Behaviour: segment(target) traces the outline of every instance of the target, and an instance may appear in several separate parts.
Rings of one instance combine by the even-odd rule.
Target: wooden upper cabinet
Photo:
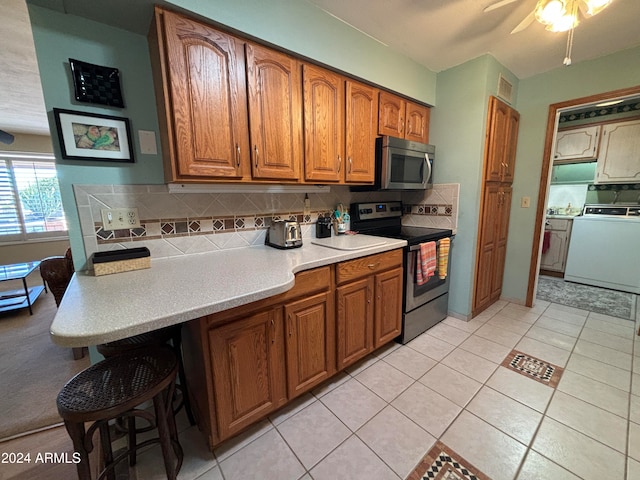
[[[590,125],[590,126],[558,131],[557,136],[553,164],[570,163],[574,163],[578,160],[591,161],[597,160],[598,156],[598,149],[600,141],[601,125]]]
[[[489,115],[488,119],[489,123],[487,130],[487,155],[485,181],[494,181],[511,183],[513,180],[519,123],[519,113],[505,103],[495,97],[491,97],[489,105]]]
[[[379,99],[379,114],[378,133],[381,135],[388,135],[401,138],[404,138],[405,102],[402,98],[387,92],[380,92]]]
[[[640,183],[640,119],[604,125],[600,153],[597,164],[595,183]]]
[[[258,45],[247,43],[246,47],[247,59],[247,77],[248,81],[252,171],[254,178],[267,179],[298,180],[300,176],[300,166],[303,150],[302,125],[300,63],[295,59],[286,55]]]
[[[303,64],[303,88],[305,143],[305,180],[314,181],[339,182],[343,176],[343,171],[345,167],[344,140],[344,122],[345,116],[344,93],[344,80],[342,76],[322,68],[310,65]]]
[[[428,143],[429,137],[429,129],[430,111],[429,107],[409,102],[398,96],[388,92],[380,92],[379,101],[379,118],[378,133],[381,135],[388,135],[422,143]]]
[[[406,105],[406,116],[405,139],[427,144],[429,136],[429,131],[430,109],[425,106],[407,102]]]
[[[169,133],[169,150],[172,155],[172,180],[207,177],[214,178],[242,179],[249,178],[249,150],[243,42],[200,23],[167,11],[157,11],[158,20],[164,28],[164,38],[157,39],[164,51],[159,52],[165,71],[165,109]]]
[[[378,89],[350,80],[346,80],[346,121],[345,125],[346,131],[346,163],[345,178],[346,182],[353,183],[361,182],[366,183],[372,183],[375,178],[375,141],[377,134],[378,108]]]

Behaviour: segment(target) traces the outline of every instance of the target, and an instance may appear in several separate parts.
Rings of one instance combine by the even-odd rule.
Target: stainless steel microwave
[[[433,184],[433,163],[435,156],[435,146],[388,136],[381,136],[376,141],[376,187],[381,190],[422,190],[431,188]]]

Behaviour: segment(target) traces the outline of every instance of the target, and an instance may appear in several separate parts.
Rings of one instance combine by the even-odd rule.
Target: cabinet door
[[[429,135],[429,128],[430,110],[428,107],[409,102],[406,103],[406,124],[405,139],[427,144]]]
[[[405,114],[406,103],[402,98],[387,92],[380,92],[379,101],[379,109],[378,132],[381,135],[388,135],[401,138],[404,138]]]
[[[332,375],[335,371],[335,325],[333,309],[332,293],[322,293],[317,295],[285,305],[286,333],[286,345],[288,398],[291,399],[307,391]]]
[[[377,134],[378,108],[378,90],[357,82],[346,80],[346,163],[345,181],[349,183],[373,183],[375,174],[375,141]]]
[[[566,261],[566,255],[568,240],[567,232],[563,231],[559,231],[547,230],[550,236],[549,249],[541,255],[540,268],[546,270],[564,272],[564,269]]]
[[[604,125],[600,153],[597,164],[596,183],[640,183],[640,120]]]
[[[337,357],[338,369],[340,370],[365,356],[372,350],[373,340],[373,308],[372,299],[374,283],[373,277],[368,277],[361,280],[346,284],[336,289],[337,309]]]
[[[500,298],[502,287],[506,253],[508,234],[509,219],[511,203],[512,191],[512,187],[500,187],[498,193],[498,210],[496,211],[495,228],[496,233],[495,238],[495,246],[494,263],[491,278],[491,302]]]
[[[494,184],[485,187],[483,203],[483,208],[479,238],[478,256],[475,280],[474,311],[478,311],[489,305],[491,301],[492,281],[492,277],[495,261],[497,237],[496,224],[499,211],[501,198],[499,186]]]
[[[578,159],[582,159],[593,160],[597,159],[600,133],[601,128],[598,124],[580,128],[562,131],[557,132],[556,147],[554,157],[554,163],[559,164],[568,161],[574,161]]]
[[[300,63],[296,60],[284,54],[253,44],[247,44],[247,73],[249,97],[249,108],[252,168],[253,177],[259,179],[299,180],[300,176],[300,166],[303,149],[302,130]]]
[[[515,164],[517,144],[517,140],[519,128],[519,113],[514,109],[509,107],[508,110],[506,144],[504,154],[504,166],[502,172],[501,181],[507,183],[512,183],[514,178]]]
[[[344,120],[345,116],[344,95],[344,80],[337,74],[321,68],[304,64],[303,69],[303,93],[305,137],[305,181],[319,181],[338,182],[344,178],[345,159],[344,150]]]
[[[485,181],[497,181],[511,183],[513,179],[519,122],[519,113],[495,97],[490,97],[486,148]]]
[[[164,12],[164,43],[170,100],[170,134],[172,138],[174,179],[193,177],[228,178],[238,179],[249,175],[248,158],[248,133],[243,43],[239,40],[199,23],[170,12]]]
[[[282,326],[282,308],[274,308],[208,331],[211,351],[211,360],[219,435],[221,439],[226,438],[261,418],[285,403],[284,345]]]
[[[394,339],[401,333],[402,323],[403,278],[403,268],[398,268],[375,275],[374,341],[374,349]]]

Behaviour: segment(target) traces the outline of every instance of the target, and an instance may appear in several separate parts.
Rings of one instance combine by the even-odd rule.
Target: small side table
[[[12,280],[22,280],[24,292],[17,290],[6,292],[0,292],[0,312],[8,311],[23,308],[28,306],[30,314],[33,315],[32,306],[43,290],[46,292],[46,287],[43,281],[43,286],[38,286],[32,287],[30,292],[25,279],[41,264],[39,260],[34,262],[30,262],[5,265],[0,265],[0,282]]]

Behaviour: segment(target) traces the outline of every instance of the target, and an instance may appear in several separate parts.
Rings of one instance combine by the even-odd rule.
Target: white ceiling
[[[509,34],[534,8],[537,0],[519,0],[487,13],[482,11],[496,0],[306,0],[436,72],[448,69],[484,54],[489,53],[521,79],[557,68],[571,68],[562,66],[568,34],[548,32],[535,21],[521,33]],[[1,0],[0,5],[0,37],[2,41],[0,52],[0,129],[15,133],[49,134],[26,8],[24,0]],[[575,31],[572,61],[576,63],[640,45],[640,29],[637,24],[640,17],[640,0],[614,0],[611,6],[595,17],[584,20]],[[99,8],[85,0],[30,0],[31,3],[52,7],[67,13],[81,16],[146,35],[152,12],[153,0],[109,0]]]

